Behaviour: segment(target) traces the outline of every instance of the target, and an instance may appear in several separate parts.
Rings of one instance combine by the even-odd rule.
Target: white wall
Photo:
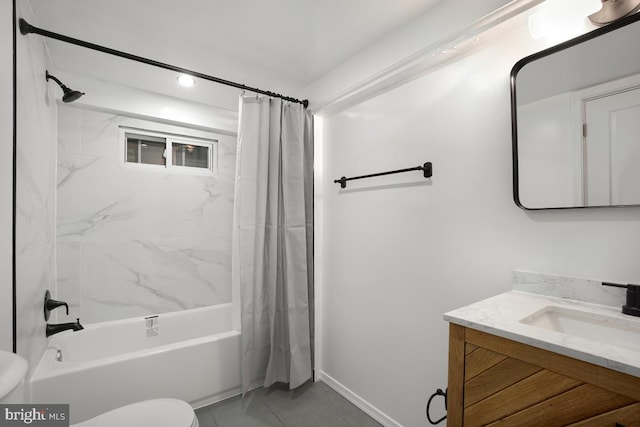
[[[13,153],[13,2],[5,1],[0,3],[0,17],[2,24],[0,28],[0,53],[3,59],[0,63],[0,92],[4,94],[0,99],[0,146],[4,154],[0,159],[0,197],[2,201],[0,205],[0,343],[0,350],[11,351],[13,346],[12,289],[12,222],[13,178],[12,173]]]
[[[509,73],[514,62],[533,52],[526,27],[481,51],[462,59],[410,83],[323,120],[322,159],[317,168],[319,183],[317,205],[322,222],[315,232],[322,244],[317,249],[316,268],[320,295],[318,332],[320,336],[319,376],[371,411],[388,425],[426,426],[424,411],[428,395],[447,384],[448,325],[441,318],[446,311],[510,289],[512,270],[519,269],[622,282],[640,282],[639,246],[640,234],[640,208],[526,212],[516,207],[512,199]],[[418,172],[352,182],[342,192],[333,179],[418,165],[426,161],[433,162],[433,180],[424,180]]]
[[[425,13],[419,16],[399,30],[389,34],[333,69],[321,78],[315,81],[299,92],[301,97],[311,100],[311,109],[316,109],[335,96],[345,91],[349,91],[381,72],[415,54],[431,44],[439,41],[447,35],[456,33],[499,8],[511,3],[511,0],[448,0],[439,2]],[[518,0],[522,4],[533,4],[538,3],[542,0]]]
[[[59,88],[45,80],[45,70],[50,67],[45,46],[41,37],[19,35],[17,42],[17,130],[18,134],[17,153],[16,201],[17,205],[16,222],[16,271],[17,293],[17,349],[19,354],[28,360],[31,370],[35,367],[46,345],[43,306],[45,291],[54,287],[55,215],[56,98],[60,96]],[[26,0],[19,0],[18,15],[36,24]]]

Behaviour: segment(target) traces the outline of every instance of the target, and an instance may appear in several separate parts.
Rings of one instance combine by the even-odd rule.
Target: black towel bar
[[[428,178],[432,177],[432,162],[426,162],[421,166],[391,171],[377,173],[359,176],[347,178],[343,176],[340,179],[334,180],[334,183],[339,183],[342,188],[346,188],[346,181],[368,178],[379,176],[386,175],[401,173],[413,171],[423,171],[424,177]]]

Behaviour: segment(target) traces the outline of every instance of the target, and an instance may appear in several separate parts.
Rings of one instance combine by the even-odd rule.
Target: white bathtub
[[[142,317],[87,325],[84,330],[76,332],[66,331],[50,337],[47,349],[29,381],[32,403],[70,403],[71,423],[80,422],[108,410],[141,400],[164,397],[178,398],[190,403],[197,408],[239,393],[241,384],[240,363],[240,332],[232,330],[232,304],[220,305],[159,315],[155,321]],[[61,361],[56,360],[59,351],[63,357]]]

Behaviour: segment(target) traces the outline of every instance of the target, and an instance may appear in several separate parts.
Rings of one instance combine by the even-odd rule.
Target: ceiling
[[[298,94],[300,90],[355,54],[424,13],[441,0],[134,0],[29,0],[37,20],[32,24],[47,30],[177,66],[267,90],[287,94]],[[96,52],[52,40],[47,40],[56,69],[176,96],[176,88],[163,89],[168,72]],[[202,94],[190,96],[201,102],[212,98]]]

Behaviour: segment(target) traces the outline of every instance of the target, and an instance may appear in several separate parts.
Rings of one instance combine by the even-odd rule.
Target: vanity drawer
[[[626,427],[640,425],[640,379],[632,376],[523,344],[457,325],[450,324],[448,411],[448,426],[480,426],[609,426],[614,427],[617,423]]]

